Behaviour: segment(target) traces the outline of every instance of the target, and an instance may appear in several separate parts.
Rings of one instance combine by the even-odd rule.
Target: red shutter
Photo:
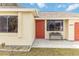
[[[79,22],[76,22],[75,25],[75,40],[78,41],[79,41]]]

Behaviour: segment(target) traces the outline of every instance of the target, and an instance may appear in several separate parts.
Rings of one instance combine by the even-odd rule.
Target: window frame
[[[56,20],[52,19],[53,20],[47,20],[47,24],[46,25],[47,29],[45,30],[50,31],[63,31],[64,29],[64,23],[62,19],[61,20],[57,20],[56,18]],[[57,21],[61,21],[62,23],[62,30],[49,30],[48,27],[48,21],[55,21],[53,22]]]
[[[16,22],[17,20],[17,31],[16,32],[14,31],[15,32],[9,31],[10,26],[9,28],[9,25],[10,17],[12,17],[12,16],[0,16],[1,20],[0,18],[0,21],[4,20],[6,21],[2,21],[7,23],[6,24],[5,23],[4,28],[6,27],[6,29],[2,29],[1,29],[0,33],[17,33],[18,32],[18,16],[13,16],[14,17],[16,17],[17,18]],[[1,24],[4,24],[4,23],[1,22]],[[3,18],[4,18],[4,19],[3,20]],[[5,19],[5,18],[6,18],[7,19]],[[3,25],[1,25],[1,26],[2,26]],[[5,31],[2,31],[3,30]]]
[[[19,18],[18,14],[7,14],[9,15],[5,14],[0,14],[0,16],[17,16],[18,21],[17,19],[18,22],[18,27],[17,31],[19,32],[15,33],[17,32],[0,32],[0,37],[3,36],[15,37],[18,36],[20,32],[18,31],[22,29],[18,29],[20,28],[19,24],[20,26],[19,22],[21,22],[21,20]]]

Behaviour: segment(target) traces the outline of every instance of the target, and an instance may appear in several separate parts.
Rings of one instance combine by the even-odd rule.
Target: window
[[[47,20],[47,31],[63,31],[63,20]]]
[[[18,21],[17,16],[0,16],[0,32],[13,32],[13,33],[18,31]]]

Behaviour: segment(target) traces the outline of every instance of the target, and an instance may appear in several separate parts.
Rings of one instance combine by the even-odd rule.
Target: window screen
[[[63,31],[63,20],[48,20],[47,23],[47,31]]]
[[[0,16],[0,32],[18,32],[18,21],[17,16]]]

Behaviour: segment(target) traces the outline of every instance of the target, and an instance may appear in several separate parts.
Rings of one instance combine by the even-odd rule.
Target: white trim
[[[44,28],[45,34],[45,39],[48,39],[46,38],[47,28],[47,21],[45,19],[44,23],[45,22],[44,26],[45,24],[45,30]]]
[[[30,12],[34,14],[32,15],[36,15],[34,16],[38,15],[38,13],[37,9],[32,9],[34,8],[30,9],[32,8],[0,8],[0,12],[3,12],[1,11],[6,12]]]
[[[0,12],[0,16],[17,16],[19,14],[15,13],[7,13],[9,14],[5,13],[3,14],[1,13]]]
[[[59,20],[61,19],[66,20],[66,19],[70,19],[74,20],[75,19],[79,19],[79,17],[69,17],[71,18],[67,17],[68,18],[64,17],[66,18],[60,18],[62,17],[57,18],[51,17],[53,18],[35,18],[35,20],[41,20],[42,19],[46,20],[50,19],[48,20],[55,19],[53,20],[58,19],[56,20],[60,19]]]
[[[17,33],[13,32],[0,32],[0,36],[4,36],[2,37],[8,36],[12,36],[10,37],[14,36],[17,36],[18,35],[18,31]],[[8,16],[6,15],[0,15],[1,16]],[[10,15],[6,18],[8,19],[8,18]],[[17,17],[19,16],[17,15],[16,15]],[[18,17],[17,19],[19,20]],[[15,16],[14,14],[13,16]],[[8,20],[7,19],[7,21],[8,21]],[[8,26],[8,23],[7,24]],[[8,29],[8,28],[7,27],[7,29]]]
[[[31,9],[23,8],[0,8],[0,11],[35,11],[35,9]]]

